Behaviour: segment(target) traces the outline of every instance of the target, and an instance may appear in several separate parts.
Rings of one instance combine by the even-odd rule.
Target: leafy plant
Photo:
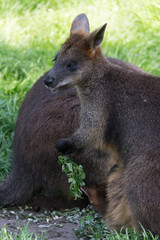
[[[62,171],[67,175],[69,184],[70,184],[70,193],[73,197],[74,195],[75,201],[78,198],[82,198],[82,190],[81,192],[80,187],[85,185],[86,184],[82,181],[85,179],[85,174],[82,166],[81,165],[77,165],[73,160],[65,156],[59,156],[58,158],[58,162],[61,166],[62,164]]]

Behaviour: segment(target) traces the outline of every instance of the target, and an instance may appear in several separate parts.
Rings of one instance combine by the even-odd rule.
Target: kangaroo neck
[[[109,69],[108,62],[105,57],[101,54],[100,55],[96,54],[99,55],[94,59],[93,64],[92,70],[88,74],[85,78],[83,82],[83,83],[76,87],[77,88],[77,92],[80,100],[81,106],[85,104],[87,104],[87,102],[92,103],[96,104],[94,105],[99,105],[100,108],[102,100],[102,99],[105,94],[107,86],[108,85],[106,79],[107,81],[108,67]]]

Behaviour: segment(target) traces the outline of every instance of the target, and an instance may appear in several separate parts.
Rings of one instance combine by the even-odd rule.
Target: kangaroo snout
[[[52,87],[54,79],[53,77],[47,76],[44,80],[45,85],[48,87]]]

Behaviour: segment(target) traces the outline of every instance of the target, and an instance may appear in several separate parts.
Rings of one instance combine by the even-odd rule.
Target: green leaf
[[[70,161],[68,164],[67,162],[68,169],[71,173],[73,171],[72,164]]]
[[[70,185],[70,193],[73,197],[74,195],[75,201],[78,198],[82,198],[82,190],[81,192],[80,187],[85,185],[86,184],[82,181],[85,179],[85,174],[82,166],[81,165],[77,165],[72,159],[68,158],[65,156],[59,156],[58,158],[58,162],[61,166],[62,164],[62,170],[66,175],[68,178],[68,182]]]

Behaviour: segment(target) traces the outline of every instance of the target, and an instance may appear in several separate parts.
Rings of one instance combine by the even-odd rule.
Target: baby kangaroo
[[[88,196],[90,202],[93,206],[96,211],[103,217],[109,227],[114,229],[118,231],[122,228],[122,226],[125,228],[131,228],[136,227],[138,230],[139,228],[137,224],[132,215],[126,196],[123,181],[123,175],[122,177],[123,170],[118,164],[114,165],[110,171],[106,180],[95,185],[91,187],[87,187],[85,186],[80,189]]]
[[[103,54],[100,47],[105,32],[106,24],[89,34],[89,23],[85,14],[80,14],[74,20],[71,27],[70,36],[63,45],[56,58],[55,64],[45,79],[45,83],[55,92],[69,87],[76,86],[77,91],[80,101],[81,108],[80,119],[80,125],[77,131],[71,137],[60,139],[56,145],[57,149],[62,152],[70,152],[88,146],[93,146],[99,149],[111,152],[116,158],[120,165],[120,169],[117,175],[121,182],[125,203],[121,209],[116,214],[123,214],[124,207],[126,208],[134,228],[140,229],[139,222],[147,229],[151,230],[155,234],[160,234],[160,133],[160,78],[149,74],[143,71],[131,70],[127,68],[123,68],[108,61]],[[119,217],[119,223],[113,224],[112,228],[123,225],[123,221]],[[110,215],[115,214],[113,207]],[[110,196],[115,198],[116,193]],[[119,191],[119,187],[114,191]]]

